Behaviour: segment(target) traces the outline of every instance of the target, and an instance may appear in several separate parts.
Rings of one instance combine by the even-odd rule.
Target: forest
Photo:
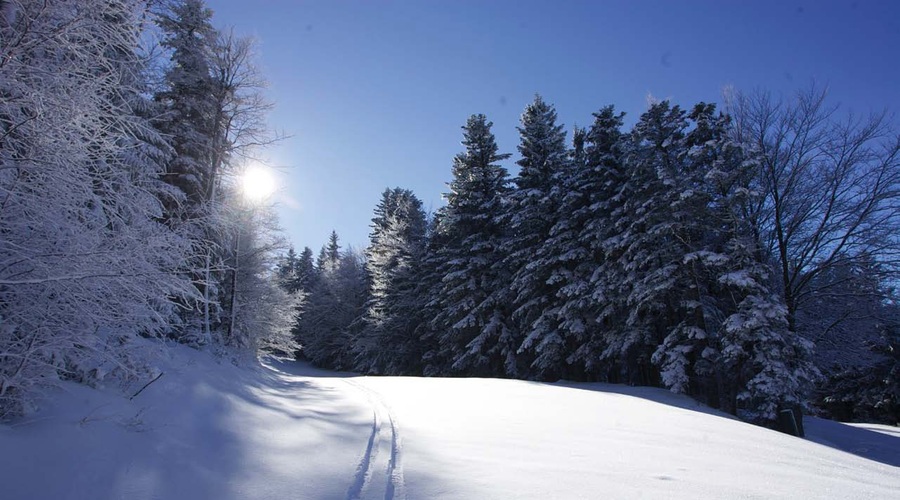
[[[570,145],[554,108],[537,95],[521,114],[518,174],[512,177],[500,163],[512,155],[498,151],[487,117],[473,114],[463,127],[463,150],[453,160],[446,206],[429,215],[415,194],[402,188],[386,189],[371,221],[370,245],[362,252],[341,249],[336,232],[315,258],[311,248],[289,252],[278,265],[278,276],[288,291],[305,296],[294,334],[303,355],[318,366],[381,375],[467,376],[610,382],[665,387],[756,423],[772,424],[778,410],[811,403],[815,411],[837,418],[897,422],[900,367],[897,300],[898,138],[885,114],[864,117],[845,116],[827,102],[825,91],[812,87],[785,101],[763,92],[728,95],[726,114],[707,102],[685,109],[667,101],[653,102],[631,130],[623,130],[624,115],[610,105],[597,110],[590,128],[573,130]]]
[[[0,362],[0,420],[27,414],[37,392],[64,379],[97,385],[147,372],[138,340],[153,337],[189,345],[237,361],[272,352],[299,356],[320,367],[374,374],[596,381],[665,387],[755,423],[771,426],[779,410],[796,406],[837,419],[896,422],[900,417],[900,317],[896,297],[900,243],[900,137],[888,112],[854,116],[827,100],[827,89],[813,85],[785,98],[762,91],[728,93],[721,104],[654,101],[629,129],[613,104],[598,108],[589,127],[566,131],[553,105],[537,95],[521,114],[517,155],[499,151],[487,116],[473,114],[462,127],[462,149],[450,164],[445,205],[429,215],[413,191],[388,187],[373,213],[369,246],[363,250],[343,248],[336,232],[317,254],[307,246],[296,252],[280,233],[273,209],[242,194],[240,177],[261,151],[281,137],[266,125],[265,79],[255,65],[253,41],[212,25],[212,13],[201,0],[98,0],[89,2],[0,0]]]

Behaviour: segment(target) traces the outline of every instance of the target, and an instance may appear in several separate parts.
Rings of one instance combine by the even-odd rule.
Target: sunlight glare
[[[269,197],[275,191],[275,180],[272,174],[266,168],[259,166],[251,166],[243,174],[241,181],[243,195],[248,201],[255,202],[259,202]]]

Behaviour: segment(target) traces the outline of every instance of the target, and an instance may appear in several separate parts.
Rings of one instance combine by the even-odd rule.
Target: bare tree
[[[225,259],[230,272],[230,278],[227,288],[227,309],[229,316],[223,332],[223,344],[243,354],[255,356],[258,350],[267,350],[292,353],[300,347],[293,340],[291,331],[296,322],[298,308],[302,302],[304,293],[298,292],[288,292],[279,285],[275,275],[276,262],[279,254],[288,246],[281,232],[273,206],[265,201],[252,202],[241,197],[247,197],[237,189],[223,189],[226,222],[229,227]]]
[[[272,106],[264,97],[265,80],[253,63],[253,40],[235,36],[232,31],[221,32],[212,27],[210,11],[202,0],[175,0],[168,3],[156,17],[165,35],[163,43],[170,51],[171,63],[166,71],[166,85],[156,96],[168,109],[160,124],[161,129],[170,136],[176,154],[169,166],[170,174],[167,181],[185,192],[188,207],[175,207],[193,227],[192,238],[202,258],[194,264],[193,279],[203,295],[201,317],[202,334],[196,335],[189,329],[181,336],[185,342],[202,344],[212,341],[214,329],[224,323],[231,325],[229,308],[233,304],[224,300],[237,281],[237,272],[226,266],[227,254],[233,251],[226,241],[230,234],[228,200],[219,191],[237,175],[243,159],[250,158],[259,148],[279,139],[266,126],[266,116]]]
[[[805,307],[813,295],[827,294],[839,288],[840,282],[817,279],[839,267],[860,265],[880,274],[882,282],[896,281],[900,268],[900,137],[892,126],[891,116],[884,112],[862,116],[844,112],[838,106],[827,104],[827,90],[812,85],[790,100],[773,97],[769,92],[736,93],[729,98],[737,139],[755,149],[761,163],[757,187],[763,195],[750,211],[763,247],[777,268],[787,308],[790,329],[797,332],[797,313]],[[871,266],[872,258],[879,266]]]

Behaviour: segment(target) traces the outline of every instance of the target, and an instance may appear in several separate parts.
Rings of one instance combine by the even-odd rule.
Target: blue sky
[[[375,1],[207,0],[217,26],[233,26],[238,34],[254,36],[259,43],[259,64],[270,83],[268,95],[276,106],[270,120],[273,127],[292,136],[266,153],[271,165],[280,167],[278,202],[281,222],[293,244],[318,249],[335,228],[346,246],[365,247],[373,209],[385,187],[411,188],[431,210],[441,206],[454,155],[461,151],[461,126],[471,113],[485,113],[492,122],[502,152],[514,153],[508,167],[516,160],[517,126],[521,111],[537,92],[554,105],[567,129],[591,123],[591,113],[609,103],[626,112],[629,125],[646,109],[647,97],[669,98],[687,108],[698,101],[719,102],[725,85],[744,90],[762,88],[787,95],[813,81],[828,85],[832,102],[861,113],[888,108],[896,111],[900,96],[900,1],[611,1]]]

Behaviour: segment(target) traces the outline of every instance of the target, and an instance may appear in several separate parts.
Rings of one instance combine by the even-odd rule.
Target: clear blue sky
[[[629,125],[646,109],[647,95],[670,99],[686,108],[699,101],[721,102],[722,89],[729,84],[748,91],[758,87],[789,94],[814,80],[829,86],[832,101],[862,113],[887,108],[898,111],[900,92],[900,1],[687,1],[389,1],[207,0],[217,26],[233,25],[239,34],[255,36],[259,43],[259,63],[270,83],[269,96],[277,104],[270,123],[293,136],[269,151],[270,164],[282,166],[279,200],[281,222],[296,247],[320,248],[333,227],[347,246],[366,247],[372,211],[384,188],[398,186],[413,190],[432,210],[441,206],[453,156],[460,151],[461,126],[471,113],[484,113],[492,121],[501,151],[516,154],[518,117],[536,92],[555,105],[566,128],[591,123],[591,113],[609,103],[628,113]]]

